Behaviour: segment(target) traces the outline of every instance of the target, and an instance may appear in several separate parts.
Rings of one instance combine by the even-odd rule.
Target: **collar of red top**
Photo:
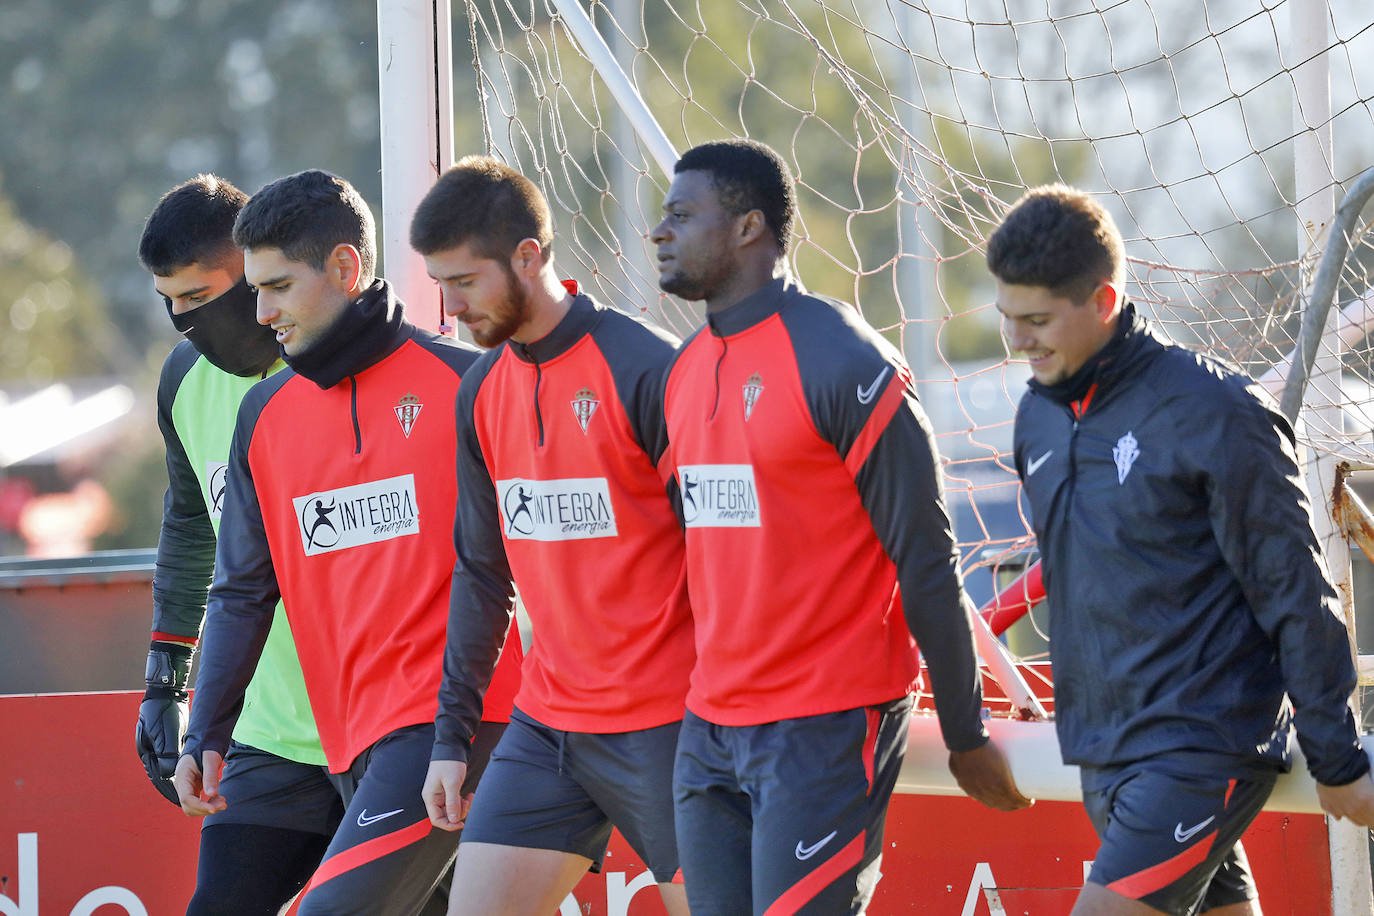
[[[790,299],[805,294],[805,290],[791,277],[776,278],[730,307],[719,312],[707,314],[706,321],[711,333],[718,337],[729,337],[747,330],[780,311]]]
[[[547,362],[564,353],[594,328],[600,319],[601,307],[586,295],[575,294],[568,311],[555,328],[539,340],[524,344],[511,340],[506,343],[510,350],[519,360],[534,364]],[[569,290],[575,292],[576,286]]]

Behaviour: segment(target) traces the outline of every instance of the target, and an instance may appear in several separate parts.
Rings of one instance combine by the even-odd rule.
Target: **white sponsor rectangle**
[[[351,548],[419,533],[419,517],[414,475],[405,475],[313,493],[292,499],[306,556]]]
[[[702,465],[681,465],[677,468],[686,527],[760,527],[761,521],[753,468],[750,464],[706,464]]]
[[[614,511],[605,478],[570,478],[543,480],[513,478],[495,481],[502,520],[502,530],[508,539],[526,539],[544,541],[559,541],[618,536]]]

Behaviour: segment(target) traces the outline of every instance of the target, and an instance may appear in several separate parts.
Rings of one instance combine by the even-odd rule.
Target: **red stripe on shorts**
[[[320,864],[302,895],[302,901],[315,888],[343,873],[359,867],[421,840],[428,835],[432,826],[431,822],[426,818],[411,825],[365,842],[340,852]]]
[[[846,871],[860,862],[864,846],[864,834],[860,833],[847,845],[804,877],[781,895],[765,911],[764,916],[790,916],[800,910],[822,890]]]
[[[1107,885],[1107,889],[1136,900],[1167,886],[1206,859],[1216,832],[1214,830],[1174,857]]]

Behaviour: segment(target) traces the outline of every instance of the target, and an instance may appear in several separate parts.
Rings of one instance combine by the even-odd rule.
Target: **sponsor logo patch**
[[[310,494],[292,499],[306,556],[360,546],[419,533],[418,505],[413,474],[406,475]]]
[[[605,478],[572,478],[545,480],[514,478],[496,481],[498,501],[501,508],[504,533],[508,539],[526,539],[544,541],[561,541],[618,536],[616,520]]]
[[[739,464],[735,465],[683,465],[678,468],[679,479],[681,484],[684,520],[687,527],[759,527],[761,523],[752,465]]]

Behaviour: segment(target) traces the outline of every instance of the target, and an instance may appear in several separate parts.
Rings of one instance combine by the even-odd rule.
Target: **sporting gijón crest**
[[[760,373],[751,374],[742,387],[743,395],[745,420],[748,421],[764,388]]]
[[[408,439],[418,416],[423,406],[415,395],[408,393],[399,400],[397,405],[393,408],[406,438]]]
[[[589,423],[600,403],[594,391],[588,387],[584,387],[576,392],[570,403],[576,418],[583,432],[587,433]]]

